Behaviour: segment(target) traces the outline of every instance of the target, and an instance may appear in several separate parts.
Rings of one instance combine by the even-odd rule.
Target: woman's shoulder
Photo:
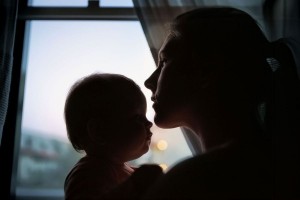
[[[177,171],[186,170],[188,169],[197,171],[199,173],[206,173],[209,171],[219,170],[221,171],[244,167],[254,170],[255,166],[259,167],[259,166],[271,164],[271,146],[267,143],[261,143],[255,142],[251,143],[245,142],[241,142],[237,143],[232,143],[214,149],[203,154],[192,157],[183,161],[170,170],[170,173],[177,173]]]
[[[255,151],[253,151],[253,156],[251,150],[242,145],[230,145],[215,149],[202,155],[200,155],[187,159],[173,167],[157,184],[150,193],[149,197],[154,197],[158,194],[164,196],[193,198],[200,196],[207,199],[214,198],[218,198],[222,196],[233,197],[232,195],[237,195],[236,197],[244,197],[248,195],[252,196],[259,195],[255,192],[250,193],[250,188],[254,188],[264,196],[269,195],[271,189],[267,187],[269,186],[271,181],[270,162],[261,163],[262,159],[257,157]],[[216,195],[213,197],[210,195]]]
[[[215,168],[222,168],[223,163],[228,163],[235,155],[236,157],[235,152],[231,146],[221,147],[199,155],[189,158],[179,163],[172,168],[167,174],[179,173],[182,171],[194,173],[193,171],[195,171],[198,173],[207,173],[208,170],[212,170]]]

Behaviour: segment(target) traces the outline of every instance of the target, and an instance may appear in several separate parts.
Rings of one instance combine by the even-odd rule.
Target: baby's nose
[[[147,128],[151,128],[153,125],[153,123],[148,120],[146,120],[146,126]]]

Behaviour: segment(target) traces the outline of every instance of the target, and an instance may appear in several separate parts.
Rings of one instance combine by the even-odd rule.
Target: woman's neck
[[[193,122],[189,128],[190,128],[201,138],[204,152],[226,144],[232,142],[234,142],[253,137],[254,134],[259,131],[257,122],[254,120],[254,116],[248,112],[242,112],[242,110],[234,110],[227,112],[221,109],[219,109],[214,111],[212,110],[205,115],[201,112],[197,115],[195,115],[194,119],[198,119],[197,121]]]

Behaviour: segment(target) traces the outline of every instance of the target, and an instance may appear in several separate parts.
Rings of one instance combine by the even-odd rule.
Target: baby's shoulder
[[[105,160],[91,158],[87,157],[84,157],[79,160],[71,170],[66,178],[66,182],[85,182],[85,180],[90,183],[93,182],[110,182],[116,179],[116,175],[112,167],[109,163],[104,161]]]
[[[109,163],[103,162],[100,160],[96,161],[93,159],[85,158],[81,158],[77,163],[71,170],[67,176],[65,180],[65,185],[64,187],[66,195],[70,196],[80,194],[86,196],[92,195],[93,196],[97,195],[101,195],[108,191],[117,185],[118,181],[118,178],[112,169],[110,168]]]

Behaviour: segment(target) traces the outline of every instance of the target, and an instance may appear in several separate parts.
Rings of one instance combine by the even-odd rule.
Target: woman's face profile
[[[152,74],[145,82],[145,86],[152,91],[152,101],[154,102],[153,107],[156,113],[154,119],[155,123],[159,126],[163,128],[171,128],[184,125],[182,119],[186,118],[185,117],[185,111],[187,107],[189,94],[191,93],[190,76],[190,68],[189,66],[193,64],[190,58],[189,52],[188,48],[182,40],[171,35],[169,35],[166,39],[159,52],[158,57],[158,65],[156,70]]]

